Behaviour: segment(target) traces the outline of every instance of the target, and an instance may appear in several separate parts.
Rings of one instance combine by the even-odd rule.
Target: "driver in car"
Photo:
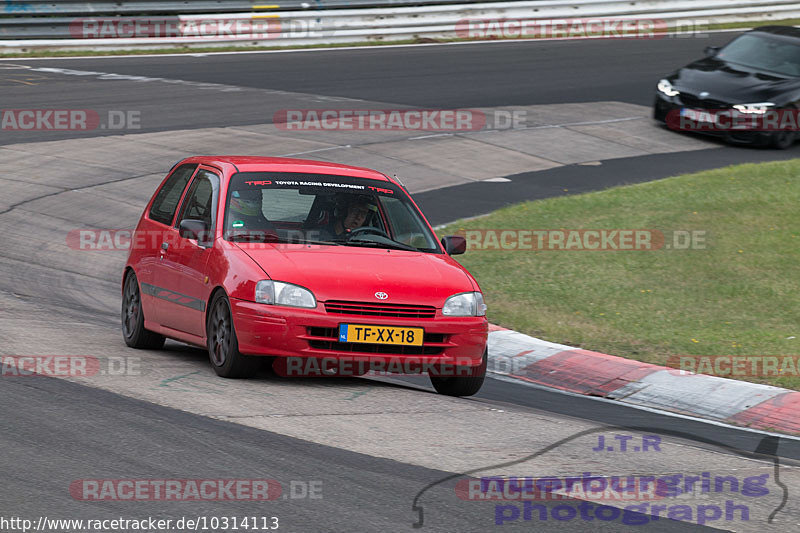
[[[332,222],[320,230],[322,237],[326,239],[340,240],[346,238],[350,232],[364,225],[368,217],[376,208],[370,197],[361,195],[349,195],[338,204],[334,214],[334,218]]]

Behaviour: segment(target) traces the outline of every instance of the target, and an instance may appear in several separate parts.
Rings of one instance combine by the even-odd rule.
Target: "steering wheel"
[[[348,233],[347,240],[349,240],[358,235],[362,234],[375,234],[386,238],[392,240],[386,232],[379,228],[371,226],[364,226],[353,230]]]

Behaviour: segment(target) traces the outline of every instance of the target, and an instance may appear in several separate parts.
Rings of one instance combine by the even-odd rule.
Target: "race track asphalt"
[[[217,412],[192,396],[163,403],[138,399],[152,393],[152,387],[141,394],[45,378],[19,378],[0,381],[3,487],[0,491],[0,516],[87,518],[264,514],[279,516],[287,531],[410,531],[413,498],[425,485],[446,476],[453,468],[430,468],[405,456],[390,457],[331,446],[324,416],[317,417],[322,437],[301,439],[263,428],[280,426],[279,413],[257,428],[221,420],[237,402],[227,381],[205,394],[221,404]],[[29,60],[3,60],[1,64],[31,67],[0,69],[0,84],[6,109],[48,108],[55,109],[139,110],[149,119],[140,132],[270,123],[274,111],[288,107],[357,106],[364,100],[370,105],[430,108],[486,107],[607,101],[649,105],[655,80],[699,55],[704,46],[724,44],[733,34],[720,32],[704,38],[590,42],[504,43],[258,54]],[[7,319],[0,322],[1,352],[21,354],[26,346],[53,346],[61,336],[66,347],[81,346],[85,334],[87,350],[107,347],[109,354],[123,354],[116,330],[115,272],[87,257],[71,271],[58,264],[48,265],[46,251],[38,250],[38,264],[25,269],[17,254],[0,253],[2,271],[25,279],[24,288],[11,276],[0,287]],[[648,427],[653,432],[681,432],[697,439],[678,438],[688,457],[719,456],[721,450],[702,441],[709,440],[744,451],[765,450],[762,434],[673,417],[491,379],[475,399],[448,403],[426,392],[431,388],[417,380],[393,380],[377,385],[374,409],[387,417],[378,419],[355,413],[366,431],[383,425],[408,402],[410,391],[432,406],[429,416],[444,420],[452,405],[512,411],[572,428],[587,424]],[[424,191],[415,196],[434,225],[484,213],[513,201],[581,192],[741,162],[786,159],[798,152],[723,147],[711,149],[608,160],[597,166],[572,165],[510,176],[507,183],[472,183]],[[73,480],[85,478],[171,478],[268,477],[287,485],[293,480],[322,480],[323,500],[279,500],[256,511],[253,502],[197,503],[76,502],[66,489]],[[448,485],[427,492],[426,527],[433,531],[485,531],[493,526],[494,504],[459,502]],[[73,299],[63,299],[47,284],[54,279],[69,284],[85,268],[101,297],[82,306]],[[73,132],[0,132],[0,145],[113,135],[113,131]],[[400,451],[417,450],[419,454],[443,453],[434,432],[407,435]],[[194,369],[206,369],[199,351],[174,349],[149,361],[169,367],[169,356]],[[89,223],[80,212],[69,216],[54,209],[30,216],[62,221],[66,229]],[[794,439],[770,440],[771,451],[788,459],[800,459],[800,447]],[[646,531],[691,531],[702,526],[662,520],[648,524]],[[546,531],[587,531],[587,524],[570,520],[536,525]],[[641,531],[617,522],[594,522],[590,531]],[[300,395],[324,395],[319,388],[291,384],[278,387]],[[112,204],[98,211],[95,224],[111,224],[117,214]],[[28,227],[4,226],[43,239],[46,233],[33,219]],[[461,433],[439,436],[449,442],[481,431],[466,424]],[[140,79],[104,79],[74,71],[144,77]],[[185,82],[169,86],[144,79],[165,78]],[[503,526],[503,530],[531,529],[522,521]],[[256,390],[271,384],[258,380],[245,386]],[[73,70],[71,74],[42,71],[49,68]],[[344,384],[360,390],[363,379]],[[191,89],[191,98],[182,97],[181,87]],[[452,424],[462,420],[454,410]]]

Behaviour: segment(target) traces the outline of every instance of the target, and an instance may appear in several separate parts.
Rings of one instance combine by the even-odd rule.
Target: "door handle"
[[[169,243],[167,242],[162,242],[161,247],[162,250],[165,251],[169,248]]]

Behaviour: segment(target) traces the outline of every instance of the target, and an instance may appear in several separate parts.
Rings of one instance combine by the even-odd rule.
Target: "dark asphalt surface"
[[[274,112],[289,108],[372,108],[339,99],[360,99],[401,107],[443,109],[602,101],[619,101],[650,106],[657,80],[701,55],[704,46],[721,45],[733,38],[734,33],[714,33],[702,38],[667,38],[652,40],[611,40],[499,43],[441,46],[373,48],[305,52],[196,56],[142,57],[0,61],[0,86],[4,109],[29,109],[36,106],[52,109],[93,109],[105,116],[108,110],[136,111],[141,115],[141,132],[266,123],[271,123]],[[0,144],[115,134],[119,131],[97,130],[86,132],[0,132]],[[138,76],[151,79],[134,83],[88,75],[69,75],[6,68],[13,65]],[[229,93],[225,89],[155,81],[151,78],[177,79],[196,84],[217,84],[240,89]]]
[[[0,382],[2,473],[3,484],[0,516],[39,515],[67,518],[218,516],[265,514],[279,516],[287,531],[392,531],[411,529],[413,496],[444,473],[295,440],[284,436],[212,420],[58,380],[31,378]],[[0,70],[3,108],[58,108],[125,109],[142,111],[142,132],[270,122],[273,110],[297,104],[297,97],[282,91],[372,100],[402,106],[444,108],[617,100],[648,105],[656,79],[700,55],[704,46],[723,44],[733,36],[726,33],[699,39],[486,44],[461,46],[346,50],[306,53],[28,61],[11,59],[2,63],[55,67],[223,84],[244,88],[235,92],[156,82],[134,83],[52,73],[31,73],[30,86],[11,79],[19,70]],[[434,224],[480,214],[514,201],[581,192],[741,162],[783,159],[795,156],[797,149],[783,152],[732,148],[606,161],[599,167],[573,166],[510,177],[511,183],[475,183],[416,195]],[[261,508],[252,503],[202,504],[75,502],[66,490],[72,480],[88,478],[144,478],[186,476],[188,471],[199,477],[268,477],[287,484],[290,480],[323,480],[323,500],[277,501]],[[759,435],[489,379],[477,399],[626,427],[637,426],[697,436],[699,446],[704,439],[745,451],[774,447],[783,457],[800,458],[797,443],[786,439],[765,444]],[[493,526],[494,505],[459,502],[445,487],[426,494],[426,531],[482,531]],[[0,144],[68,138],[75,133],[0,133]],[[570,521],[535,525],[535,530],[586,531],[586,524]],[[648,525],[646,531],[690,531],[699,526],[661,521]],[[621,524],[593,522],[591,531],[627,531]],[[309,98],[309,107],[323,107],[322,103]],[[503,526],[531,529],[531,523]],[[116,132],[96,131],[85,135],[112,134]]]
[[[50,519],[162,519],[239,517],[278,517],[281,531],[379,532],[394,531],[485,531],[494,527],[495,503],[465,502],[455,496],[455,480],[423,490],[451,474],[324,446],[158,406],[57,379],[27,377],[2,380],[0,399],[4,414],[0,419],[3,478],[0,518],[20,517],[37,522],[42,515]],[[282,496],[272,501],[179,502],[79,501],[72,496],[69,485],[78,480],[129,480],[134,479],[272,479],[282,484]],[[504,524],[503,531],[554,531],[578,533],[587,530],[588,524],[579,519],[563,521],[526,521],[522,519]],[[590,530],[605,533],[642,531],[642,526],[626,525],[635,514],[609,521],[593,520]],[[647,531],[662,532],[714,531],[707,527],[661,519],[647,524]],[[423,529],[412,528],[420,517],[411,506],[422,491],[417,503],[423,512]],[[317,498],[300,497],[312,481]],[[542,502],[549,510],[566,502]]]
[[[614,100],[649,105],[657,80],[701,55],[705,47],[726,44],[737,33],[716,33],[705,36],[630,41],[622,39],[503,43],[351,49],[284,53],[154,57],[129,57],[112,59],[7,60],[12,63],[100,71],[151,77],[176,78],[190,81],[371,100],[420,107],[443,108],[521,105]],[[208,109],[223,121],[224,117]]]
[[[705,150],[604,160],[600,166],[590,166],[574,164],[551,169],[508,176],[511,182],[474,182],[415,194],[414,198],[433,225],[443,224],[460,219],[487,213],[502,207],[522,201],[577,194],[618,186],[661,179],[686,173],[695,172],[744,163],[756,163],[797,158],[800,153],[800,144],[784,151],[749,147],[722,146],[722,148]]]

